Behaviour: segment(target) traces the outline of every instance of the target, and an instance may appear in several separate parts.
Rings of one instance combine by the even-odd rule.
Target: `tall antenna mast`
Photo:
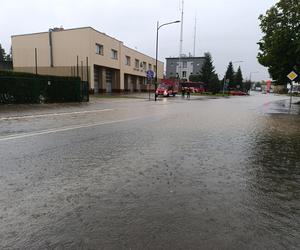
[[[181,65],[182,48],[183,46],[183,23],[184,7],[184,0],[182,0],[181,13],[181,25],[180,38],[180,42],[179,57],[179,77],[181,80],[181,71],[182,73],[181,68],[182,68]]]
[[[183,43],[183,23],[184,7],[184,0],[182,0],[181,13],[181,24],[180,39],[180,56],[181,58]]]
[[[197,18],[195,15],[195,19],[194,34],[194,40],[193,53],[193,57],[195,57],[196,43],[196,30],[197,22]]]

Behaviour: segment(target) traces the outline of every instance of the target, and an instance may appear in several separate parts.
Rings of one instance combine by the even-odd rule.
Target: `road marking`
[[[62,116],[66,115],[81,114],[92,113],[105,112],[110,111],[114,111],[114,109],[104,109],[100,110],[96,110],[78,111],[71,112],[55,113],[42,114],[36,115],[29,115],[21,116],[17,117],[17,116],[8,117],[4,117],[0,118],[0,121],[5,120],[23,119],[34,118],[46,117],[51,116]]]
[[[24,133],[11,135],[9,136],[0,137],[0,141],[6,141],[11,140],[18,139],[35,136],[48,134],[61,132],[73,130],[77,129],[93,127],[110,124],[119,123],[123,122],[136,120],[141,118],[143,117],[134,117],[132,118],[124,119],[120,120],[110,121],[105,122],[95,123],[80,125],[75,125],[66,127],[43,130],[35,132]]]

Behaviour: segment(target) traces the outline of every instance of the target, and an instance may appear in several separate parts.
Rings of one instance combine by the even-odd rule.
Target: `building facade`
[[[204,57],[187,57],[185,56],[180,58],[178,57],[172,57],[166,58],[166,78],[170,78],[174,77],[186,80],[188,80],[190,75],[193,74],[200,74],[204,61]]]
[[[149,69],[155,71],[155,59],[151,57],[125,46],[123,42],[98,31],[90,27],[82,27],[84,28],[67,29],[59,28],[51,29],[47,32],[19,35],[12,36],[13,66],[15,71],[43,74],[66,76],[79,76],[84,80],[88,80],[91,92],[112,92],[135,91],[147,91],[146,78],[146,71]],[[158,60],[158,79],[163,79],[163,74],[164,64]]]

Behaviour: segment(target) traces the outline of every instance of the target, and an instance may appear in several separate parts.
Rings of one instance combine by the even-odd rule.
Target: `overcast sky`
[[[125,45],[138,50],[151,56],[155,57],[156,21],[163,23],[181,19],[180,0],[155,0],[149,1],[137,0],[6,0],[1,2],[0,29],[0,43],[8,52],[11,44],[11,35],[46,31],[50,28],[57,27],[71,28],[89,26],[123,41]],[[240,64],[245,79],[249,78],[250,72],[259,72],[251,75],[253,80],[265,80],[270,77],[266,69],[258,64],[256,57],[258,50],[257,43],[262,35],[259,28],[258,16],[265,13],[268,8],[275,4],[277,0],[184,0],[184,9],[183,53],[188,54],[193,52],[194,28],[195,16],[197,16],[196,56],[203,56],[204,52],[211,52],[217,72],[222,78],[229,61],[245,61],[234,65],[236,69]],[[159,33],[159,59],[165,62],[165,57],[179,56],[180,24],[173,24],[162,28]]]

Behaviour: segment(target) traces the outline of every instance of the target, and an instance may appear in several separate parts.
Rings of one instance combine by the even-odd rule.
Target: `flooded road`
[[[177,98],[161,99],[156,103],[143,100],[95,100],[85,105],[50,105],[42,110],[21,108],[15,113],[12,108],[0,113],[0,249],[209,249],[300,249],[300,106],[294,105],[291,111],[287,110],[289,98],[281,96],[254,95],[256,96],[213,99],[192,97],[190,101]]]

